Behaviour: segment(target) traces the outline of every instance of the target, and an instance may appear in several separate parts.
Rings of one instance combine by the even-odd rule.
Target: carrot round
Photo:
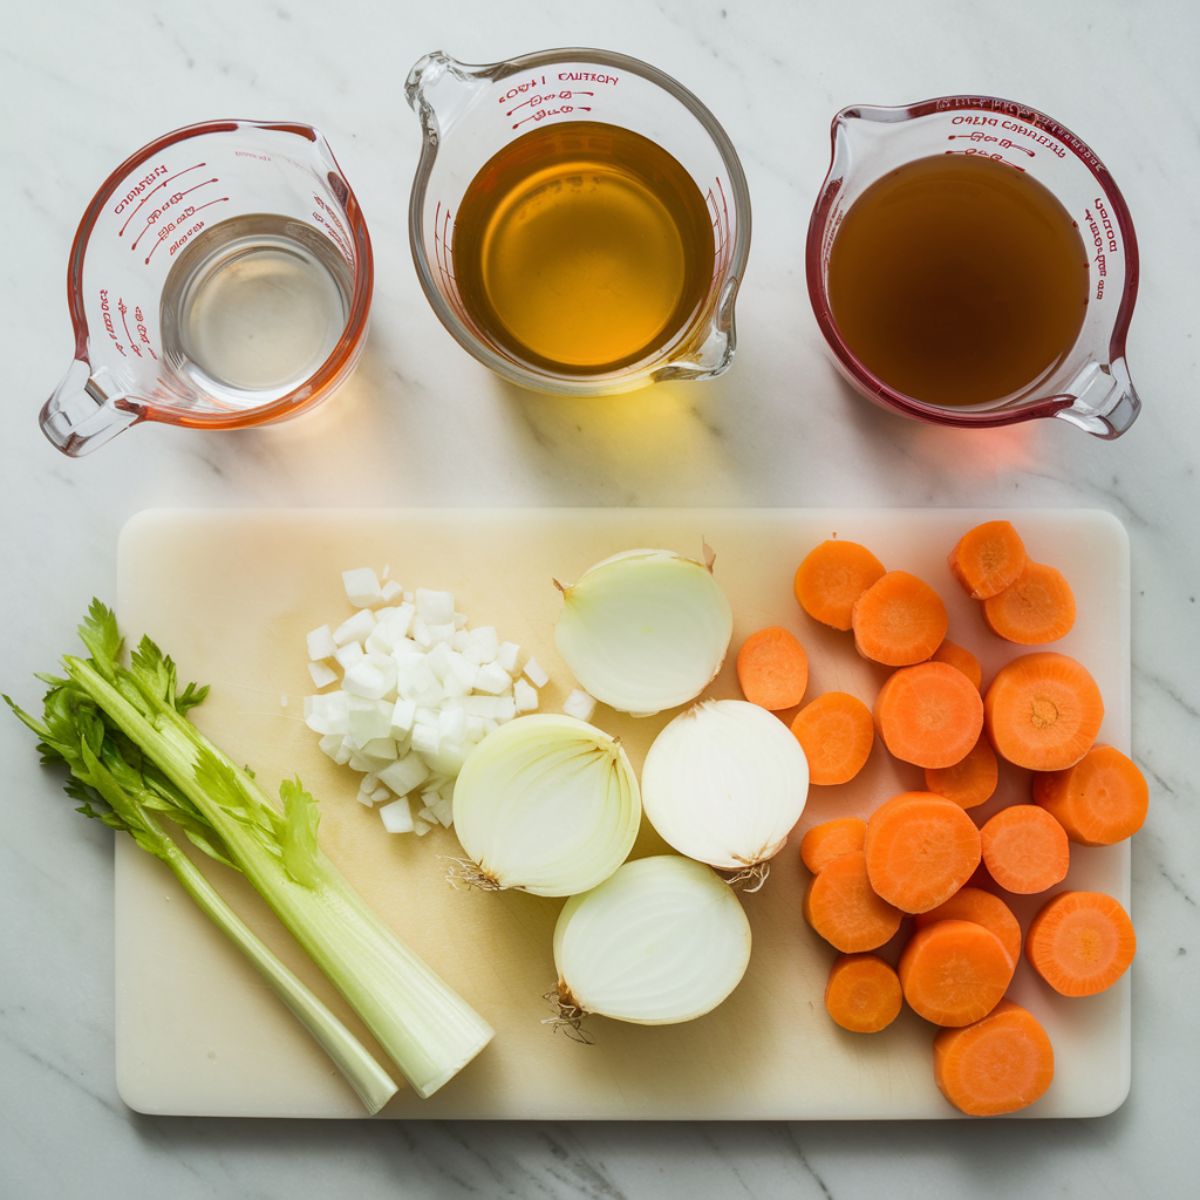
[[[926,768],[946,768],[963,760],[978,741],[983,727],[984,707],[979,692],[961,672],[944,663],[927,662],[899,670],[889,677],[877,695],[874,712],[877,729],[889,752],[896,758]]]
[[[866,821],[856,817],[843,817],[829,820],[814,826],[805,833],[800,844],[801,860],[810,872],[817,874],[836,858],[849,853],[862,851],[865,839]]]
[[[1054,1076],[1054,1049],[1042,1024],[1027,1010],[1005,999],[982,1020],[966,1027],[940,1030],[934,1041],[934,1071],[936,1084],[946,1099],[963,1113],[973,1116],[994,1116],[1017,1111],[1034,1103],[1046,1092]]]
[[[1054,641],[1066,635],[1075,623],[1076,605],[1073,593],[1065,577],[1054,567],[1038,563],[1028,563],[1019,578],[1008,588],[983,602],[983,613],[985,621],[994,634],[1008,641],[1024,645],[1039,645]]]
[[[962,672],[978,691],[982,686],[982,667],[977,657],[964,647],[949,640],[944,640],[932,656],[933,661],[943,662]]]
[[[951,571],[973,600],[985,600],[1001,592],[1016,582],[1025,567],[1027,559],[1024,545],[1015,528],[1007,520],[996,520],[980,524],[965,533],[951,552],[948,561]]]
[[[938,1025],[955,1027],[968,1025],[986,1016],[1000,1002],[1012,979],[1015,965],[999,938],[987,928],[971,921],[943,920],[918,930],[909,941],[900,958],[898,971],[905,999],[919,1016]]]
[[[844,692],[827,692],[817,697],[797,713],[790,727],[803,748],[808,762],[810,783],[818,785],[835,785],[847,782],[859,773],[867,761],[874,743],[875,729],[871,712],[861,700]]]
[[[1136,937],[1130,917],[1116,899],[1104,893],[1069,890],[1059,894],[1046,903],[1030,924],[1025,943],[1026,954],[1033,968],[1056,992],[1069,997],[1089,996],[1104,991],[1123,975],[1133,960],[1136,949]]]
[[[815,620],[842,631],[850,630],[852,608],[859,596],[885,573],[885,568],[871,552],[857,543],[838,540],[826,540],[813,549],[798,567],[794,580],[794,595],[804,611]]]
[[[902,1004],[902,990],[896,971],[880,957],[871,953],[840,956],[831,967],[825,993],[825,1005],[830,1017],[841,1027],[854,1033],[876,1033],[890,1025],[899,1014]]]
[[[1063,770],[1076,764],[1093,745],[1103,720],[1104,708],[1100,691],[1090,673],[1079,662],[1061,653],[1043,651],[1027,654],[1012,660],[997,673],[984,697],[985,726],[995,751],[1009,762],[1038,772]]]
[[[994,793],[998,784],[999,770],[997,757],[986,737],[981,736],[974,746],[960,762],[944,768],[926,768],[924,773],[927,790],[951,800],[964,809],[974,808],[986,802]]]
[[[868,879],[863,852],[859,851],[839,856],[828,863],[812,882],[804,902],[804,916],[814,931],[837,949],[845,953],[857,953],[875,949],[887,942],[899,928],[902,914],[875,893]]]
[[[740,686],[747,701],[772,711],[790,708],[800,703],[806,690],[809,670],[807,654],[799,641],[785,628],[774,626],[756,631],[744,641],[737,655],[736,670]]]
[[[865,863],[871,887],[886,902],[907,913],[922,913],[941,905],[969,879],[981,861],[980,832],[964,810],[951,801],[931,793],[909,792],[895,796],[878,808],[868,820],[864,845]]]
[[[904,571],[890,571],[880,577],[854,603],[851,620],[857,651],[866,659],[891,666],[905,666],[925,662],[934,654],[944,639],[948,626],[948,616],[943,601],[927,583]]]
[[[1112,845],[1133,835],[1143,824],[1147,813],[1149,797],[1147,783],[1141,772],[1128,757],[1112,746],[1094,746],[1076,765],[1061,771],[1034,775],[1032,799],[1059,820],[1071,841],[1090,846]]]
[[[915,927],[919,930],[940,920],[962,920],[974,922],[989,930],[998,937],[1012,961],[1016,963],[1020,956],[1022,944],[1021,928],[1013,912],[1001,898],[981,888],[967,885],[963,887],[945,902],[936,908],[915,917]]]
[[[1049,812],[1035,804],[1018,804],[1004,809],[992,816],[981,828],[981,838],[983,862],[992,878],[1005,890],[1017,894],[1034,894],[1044,891],[1065,879],[1070,863],[1070,848],[1065,830]]]

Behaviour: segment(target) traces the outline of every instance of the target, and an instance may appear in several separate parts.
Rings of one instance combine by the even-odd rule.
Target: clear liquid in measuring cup
[[[314,227],[277,214],[247,214],[217,224],[194,239],[172,265],[163,288],[161,308],[162,343],[169,363],[193,387],[236,410],[252,409],[281,398],[308,380],[332,352],[346,325],[352,289],[351,269],[331,242]]]
[[[452,253],[455,277],[464,308],[485,336],[519,360],[560,374],[591,375],[617,370],[660,350],[688,327],[711,287],[715,249],[712,219],[705,200],[690,174],[662,146],[631,131],[601,122],[569,121],[541,127],[513,140],[485,163],[468,186],[455,217]]]

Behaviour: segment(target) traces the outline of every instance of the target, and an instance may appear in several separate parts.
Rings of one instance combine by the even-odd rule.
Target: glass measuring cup
[[[604,50],[570,48],[546,50],[494,64],[464,64],[437,50],[416,62],[406,82],[406,97],[422,123],[423,143],[410,200],[409,229],[412,254],[421,286],[440,321],[464,349],[503,378],[526,388],[560,394],[594,395],[628,391],[656,381],[710,378],[727,370],[735,352],[734,306],[750,246],[750,203],[744,174],[729,137],[698,98],[668,75],[637,59]],[[481,329],[462,301],[455,278],[453,256],[455,220],[463,195],[481,166],[507,144],[546,123],[583,119],[623,127],[655,142],[679,161],[705,198],[713,228],[714,266],[706,295],[672,339],[645,358],[613,371],[589,374],[561,374],[521,360]]]
[[[130,156],[104,181],[83,215],[69,255],[68,298],[75,338],[74,362],[40,413],[40,424],[48,439],[68,456],[84,455],[138,421],[153,420],[205,430],[254,426],[296,415],[329,396],[352,371],[363,345],[373,284],[371,244],[359,207],[323,135],[306,124],[224,120],[192,125],[166,134]],[[278,344],[254,344],[255,318],[276,311]]]
[[[1008,100],[979,95],[946,96],[899,107],[853,106],[839,111],[832,123],[832,161],[811,217],[806,246],[807,285],[816,318],[843,374],[867,399],[911,417],[952,426],[997,426],[1043,417],[1059,417],[1100,438],[1117,438],[1132,425],[1141,407],[1125,361],[1125,342],[1137,294],[1139,273],[1138,245],[1127,205],[1106,167],[1083,141],[1044,113]],[[926,404],[895,389],[871,372],[844,342],[833,316],[827,290],[830,251],[841,221],[854,201],[879,178],[916,159],[951,153],[983,155],[1029,173],[1058,199],[1077,226],[1087,252],[1089,289],[1085,317],[1073,347],[1059,363],[1015,393],[982,406],[954,408]],[[980,253],[1000,255],[1003,245],[998,239],[981,238]]]

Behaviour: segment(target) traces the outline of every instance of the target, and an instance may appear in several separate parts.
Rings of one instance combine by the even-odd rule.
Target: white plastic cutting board
[[[544,707],[555,710],[572,683],[553,648],[552,627],[560,602],[551,578],[570,580],[597,559],[632,546],[663,546],[698,554],[703,539],[716,551],[716,575],[734,604],[735,642],[763,624],[785,624],[801,638],[811,658],[810,697],[830,688],[855,692],[870,703],[886,671],[856,658],[851,639],[809,622],[791,597],[793,568],[813,544],[833,534],[868,544],[886,564],[915,572],[939,589],[951,612],[950,636],[979,653],[987,676],[1016,651],[987,634],[977,610],[952,580],[944,559],[960,533],[983,518],[1011,515],[1034,556],[1062,568],[1080,600],[1078,625],[1057,647],[1082,659],[1096,677],[1108,706],[1102,738],[1128,750],[1130,737],[1129,562],[1127,534],[1113,517],[1095,511],[596,510],[156,511],[139,515],[124,530],[120,550],[119,614],[127,637],[149,632],[179,663],[181,678],[211,683],[211,698],[194,713],[198,724],[270,786],[297,772],[322,801],[322,844],[372,905],[496,1027],[496,1039],[472,1065],[428,1102],[403,1091],[384,1112],[393,1117],[798,1119],[951,1117],[932,1080],[930,1027],[908,1013],[880,1036],[855,1036],[837,1029],[823,1012],[822,993],[832,952],[806,928],[799,913],[806,879],[793,843],[777,858],[765,888],[744,898],[755,936],[751,965],[741,986],[718,1011],[687,1025],[651,1028],[592,1019],[590,1047],[569,1040],[542,1023],[554,977],[550,934],[561,902],[524,895],[452,890],[441,857],[457,850],[452,832],[394,838],[354,798],[357,777],[323,758],[301,720],[302,697],[310,691],[303,638],[308,628],[349,615],[339,575],[347,567],[386,564],[404,585],[452,589],[475,624],[493,624],[536,656],[553,674]],[[119,838],[116,882],[117,1078],[122,1097],[138,1111],[165,1114],[354,1117],[359,1103],[304,1032],[177,888],[166,869]],[[1130,1080],[1130,977],[1099,997],[1071,1001],[1051,994],[1022,964],[1011,993],[1044,1021],[1056,1049],[1057,1077],[1028,1117],[1101,1115],[1123,1102]],[[792,843],[809,825],[837,814],[866,814],[889,794],[922,784],[917,769],[893,762],[877,744],[866,770],[848,786],[814,789]],[[238,878],[212,864],[206,868],[255,928],[357,1029],[354,1019]],[[1126,846],[1074,850],[1069,886],[1105,889],[1129,904],[1130,858]],[[622,736],[636,766],[666,717],[636,720],[600,708],[596,721]],[[999,796],[974,816],[1027,795],[1024,773],[1010,772]],[[731,657],[711,694],[737,695]],[[1031,898],[1012,903],[1024,923],[1038,904]],[[644,830],[636,854],[661,847]]]

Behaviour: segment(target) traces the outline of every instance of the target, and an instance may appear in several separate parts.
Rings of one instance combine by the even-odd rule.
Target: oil
[[[691,325],[710,289],[715,251],[711,215],[697,185],[676,159],[656,143],[629,130],[599,122],[573,121],[540,127],[510,142],[483,166],[467,188],[455,218],[452,255],[456,281],[464,308],[484,335],[506,353],[539,369],[570,375],[604,374],[630,365],[662,349]]]
[[[936,406],[987,406],[1045,377],[1070,353],[1084,320],[1088,291],[1087,253],[1075,223],[1054,195],[1025,172],[981,156],[943,155],[912,161],[875,182],[849,207],[831,246],[827,282],[833,318],[846,345],[878,378],[905,395]]]
[[[163,344],[167,360],[184,381],[233,409],[249,409],[277,400],[307,381],[332,352],[346,326],[352,289],[351,269],[331,241],[312,226],[277,214],[248,214],[216,224],[195,238],[172,265],[163,288],[160,314]]]

